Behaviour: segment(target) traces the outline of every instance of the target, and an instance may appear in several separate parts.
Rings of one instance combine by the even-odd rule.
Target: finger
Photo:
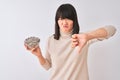
[[[75,48],[77,45],[78,44],[72,44],[72,48]]]
[[[78,39],[71,39],[72,42],[74,42],[78,41]]]
[[[24,45],[26,49],[26,50],[30,50],[28,46]]]
[[[74,42],[71,43],[73,44],[78,44],[80,42],[76,41]]]
[[[34,52],[36,48],[33,48],[29,51]]]
[[[79,43],[78,48],[79,46],[78,52],[80,53],[85,45],[85,43]]]
[[[78,41],[78,39],[76,35],[78,34],[73,34],[75,35],[72,35],[71,41],[74,42]]]
[[[24,44],[24,46],[27,50],[27,45]]]
[[[79,43],[77,40],[76,42],[72,42],[72,47],[74,47],[78,46],[78,42]]]
[[[77,38],[77,35],[79,34],[74,34],[73,33],[72,38]]]
[[[40,50],[40,47],[38,46],[31,49],[32,54],[33,53],[38,52],[36,51]]]

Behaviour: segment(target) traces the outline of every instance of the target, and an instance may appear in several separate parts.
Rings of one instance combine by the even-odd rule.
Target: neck
[[[73,30],[69,31],[71,32],[64,32],[60,31],[60,37],[63,38],[71,38]]]

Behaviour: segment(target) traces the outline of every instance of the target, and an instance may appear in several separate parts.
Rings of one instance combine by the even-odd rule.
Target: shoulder
[[[54,35],[50,35],[47,39],[47,43],[50,43],[54,41],[55,39],[54,40]]]
[[[52,35],[50,35],[47,40],[53,40],[54,38],[54,34]]]
[[[54,36],[55,35],[51,35],[47,38],[46,45],[46,46],[49,50],[54,43],[54,39],[55,41]]]

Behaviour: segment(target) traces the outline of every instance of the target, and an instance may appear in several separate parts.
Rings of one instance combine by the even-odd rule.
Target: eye
[[[64,20],[61,18],[57,19],[60,20]]]

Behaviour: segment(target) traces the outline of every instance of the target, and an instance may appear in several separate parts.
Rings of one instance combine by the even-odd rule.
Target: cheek
[[[71,22],[70,25],[71,28],[73,28],[73,22]]]
[[[58,25],[60,26],[61,25],[61,21],[58,20]]]

